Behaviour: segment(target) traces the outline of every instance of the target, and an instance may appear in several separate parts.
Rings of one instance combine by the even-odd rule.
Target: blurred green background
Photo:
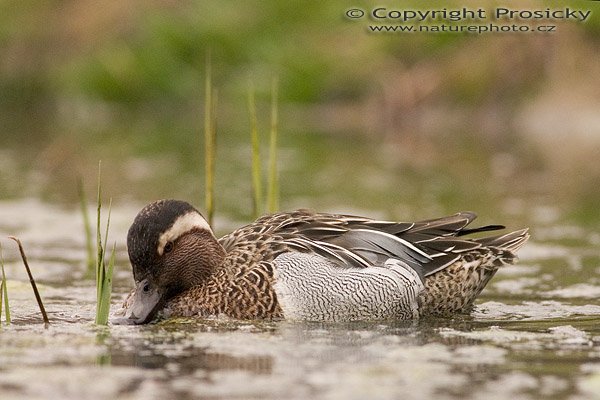
[[[593,11],[586,23],[556,21],[556,33],[420,34],[374,34],[367,31],[369,19],[349,20],[343,16],[347,8],[381,6],[380,2],[176,1],[107,0],[19,1],[0,1],[0,199],[41,198],[49,202],[72,203],[77,200],[77,178],[83,177],[88,194],[95,190],[98,159],[103,161],[103,191],[118,201],[144,202],[163,197],[186,198],[202,208],[204,199],[203,156],[204,84],[207,54],[211,52],[214,87],[218,90],[216,212],[247,220],[252,212],[250,169],[250,127],[247,103],[250,84],[256,89],[259,123],[266,155],[271,83],[275,77],[279,81],[281,209],[303,207],[348,212],[364,212],[390,218],[423,218],[470,208],[486,215],[536,213],[536,220],[563,218],[591,225],[600,221],[600,3],[591,1],[505,1],[501,5],[517,9],[574,8]],[[389,2],[388,8],[493,8],[494,2]]]

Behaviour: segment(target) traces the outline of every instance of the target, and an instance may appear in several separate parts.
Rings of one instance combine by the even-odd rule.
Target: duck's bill
[[[147,278],[136,283],[135,289],[126,302],[124,309],[120,314],[124,315],[112,319],[111,322],[118,325],[123,325],[144,324],[150,322],[155,316],[161,305],[162,294]]]

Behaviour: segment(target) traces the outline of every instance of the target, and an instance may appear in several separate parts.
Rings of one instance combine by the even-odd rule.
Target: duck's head
[[[153,319],[157,311],[171,298],[185,290],[201,283],[220,265],[225,255],[225,251],[217,241],[207,221],[196,209],[187,202],[175,200],[161,200],[152,203],[143,208],[136,217],[128,232],[127,245],[135,283],[133,298],[125,312],[125,318],[118,322],[125,323],[143,324]]]

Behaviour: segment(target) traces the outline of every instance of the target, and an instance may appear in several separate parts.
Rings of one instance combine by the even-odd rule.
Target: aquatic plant
[[[217,93],[213,89],[212,85],[211,64],[210,51],[207,56],[206,65],[205,88],[205,102],[204,125],[205,147],[205,207],[209,224],[212,224],[214,215],[214,184],[216,149],[216,105]]]
[[[97,235],[96,246],[97,253],[96,264],[96,278],[97,300],[95,324],[100,325],[107,325],[110,308],[110,300],[112,288],[112,278],[115,260],[115,250],[116,244],[113,244],[111,255],[107,266],[105,260],[106,253],[105,248],[108,238],[108,234],[110,223],[112,201],[112,197],[109,202],[108,215],[105,233],[103,243],[101,235],[101,210],[102,206],[101,199],[101,165],[99,162],[97,201],[97,222],[96,231]]]
[[[252,167],[253,211],[253,215],[255,218],[259,217],[262,211],[261,209],[262,201],[262,180],[261,169],[260,146],[260,138],[257,125],[257,116],[254,91],[254,87],[250,83],[248,98],[248,108],[250,120],[250,130],[252,154]]]
[[[253,217],[257,218],[261,215],[264,209],[273,212],[277,211],[279,199],[279,183],[277,167],[278,112],[278,79],[273,79],[271,91],[271,111],[269,145],[269,162],[266,203],[264,200],[261,151],[260,150],[260,138],[254,88],[251,81],[248,92],[248,106],[250,129],[251,148]],[[205,87],[204,122],[204,153],[205,163],[204,167],[205,185],[205,208],[208,222],[212,225],[214,217],[214,194],[216,147],[217,105],[218,91],[213,87],[212,78],[212,67],[210,53],[208,53],[206,63]]]
[[[278,159],[277,154],[278,119],[278,80],[274,78],[272,82],[271,95],[271,117],[270,132],[269,155],[268,191],[267,194],[267,210],[271,213],[278,211],[279,193],[279,184],[277,164]]]
[[[20,253],[23,262],[27,273],[39,307],[43,318],[44,323],[46,328],[48,327],[50,323],[47,315],[40,295],[36,284],[32,274],[21,242],[18,238],[9,235],[9,239],[13,240],[17,243]]]
[[[0,283],[0,319],[2,315],[3,304],[4,304],[5,316],[5,320],[6,324],[10,324],[11,322],[8,293],[7,288],[7,284],[5,272],[4,267],[4,262],[2,246],[0,242],[0,263],[1,271],[2,275]]]
[[[276,79],[273,79],[271,90],[271,110],[270,123],[269,146],[269,155],[267,177],[267,191],[266,202],[264,202],[264,209],[271,213],[277,211],[279,198],[279,185],[277,165],[278,114],[277,90],[278,86]],[[260,135],[258,129],[256,105],[253,85],[251,83],[248,98],[248,106],[250,121],[250,126],[252,157],[252,184],[253,198],[253,215],[256,219],[263,213],[263,191],[262,162],[260,148]]]

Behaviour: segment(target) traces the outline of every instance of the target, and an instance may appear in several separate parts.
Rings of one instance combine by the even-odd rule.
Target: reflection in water
[[[217,331],[225,335],[229,332],[238,330],[241,325],[231,322],[226,322],[221,325],[212,320],[205,324],[200,321],[188,321],[183,325],[175,323],[144,327],[129,327],[131,335],[113,337],[108,329],[97,334],[97,344],[106,345],[107,349],[100,357],[102,363],[117,366],[137,367],[145,369],[164,369],[170,375],[187,375],[202,371],[206,373],[221,370],[240,370],[255,374],[267,374],[271,372],[273,363],[272,357],[267,355],[235,355],[215,352],[210,350],[207,346],[199,345],[194,342],[194,335],[209,331]],[[242,326],[251,326],[242,322]]]
[[[176,365],[175,374],[180,375],[192,374],[198,370],[209,372],[220,370],[240,370],[256,374],[267,374],[272,371],[273,359],[268,356],[234,356],[226,354],[208,353],[200,349],[190,348],[187,349],[189,354],[183,355],[170,356],[163,354],[150,353],[122,352],[117,349],[113,349],[110,353],[111,359],[111,365],[118,366],[129,366],[138,367],[146,369],[160,369],[164,368],[169,370],[169,365]]]

